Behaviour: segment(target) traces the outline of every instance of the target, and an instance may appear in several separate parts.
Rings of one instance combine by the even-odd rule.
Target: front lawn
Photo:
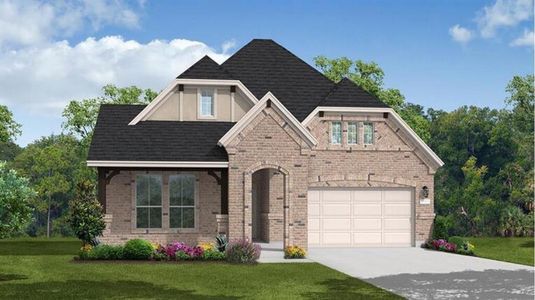
[[[199,299],[218,299],[257,298],[272,299],[284,298],[343,299],[397,299],[401,297],[364,282],[315,263],[239,265],[232,265],[224,263],[196,262],[177,263],[171,262],[75,262],[71,260],[81,245],[78,241],[70,239],[54,239],[49,241],[42,239],[18,239],[0,241],[0,298],[8,299],[115,298],[159,299],[164,298]]]
[[[534,237],[513,237],[509,238],[497,237],[469,237],[468,240],[475,245],[475,255],[479,257],[527,265],[534,266]]]

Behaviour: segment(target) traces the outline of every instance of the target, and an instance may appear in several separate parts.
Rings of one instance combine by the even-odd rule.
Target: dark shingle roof
[[[218,63],[213,60],[208,56],[204,56],[203,58],[198,61],[176,78],[199,79],[222,79],[224,80],[229,79],[233,79],[230,74],[221,67]]]
[[[232,76],[239,80],[259,99],[270,90],[298,120],[302,121],[315,108],[331,89],[333,83],[314,68],[272,40],[263,40],[255,39],[247,44],[222,64],[223,68],[232,74]]]
[[[335,85],[330,92],[325,98],[318,106],[328,106],[345,107],[358,106],[354,104],[356,104],[360,107],[388,107],[386,104],[379,100],[374,96],[365,91],[351,80],[347,78],[343,78],[340,82]]]
[[[259,100],[270,90],[298,120],[303,121],[318,105],[333,106],[364,107],[385,107],[386,105],[348,80],[343,80],[338,84],[334,83],[314,68],[274,41],[269,39],[254,39],[239,50],[221,65],[206,57],[199,61],[177,78],[218,79],[233,79],[240,80]]]
[[[203,122],[187,121],[183,122],[163,121],[144,121],[132,126],[127,125],[146,106],[140,105],[101,105],[100,111],[95,128],[87,160],[147,161],[228,161],[228,157],[224,148],[217,145],[218,141],[235,123],[227,122]]]

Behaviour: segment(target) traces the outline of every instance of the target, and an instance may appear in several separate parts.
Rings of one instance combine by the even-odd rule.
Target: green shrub
[[[437,215],[435,218],[434,222],[433,231],[433,239],[448,239],[452,231],[454,226],[454,222],[452,218],[449,216],[443,216]]]
[[[192,259],[187,253],[182,250],[180,250],[176,252],[175,255],[176,260],[188,260]]]
[[[465,255],[474,255],[475,246],[469,242],[468,241],[464,241],[458,248],[457,246],[457,253]]]
[[[448,242],[455,244],[457,247],[457,249],[462,246],[465,241],[464,238],[456,236],[455,236],[448,238]]]
[[[127,242],[124,247],[124,259],[141,260],[147,260],[151,258],[154,251],[153,247],[150,242],[145,240],[139,239],[132,239]]]
[[[202,257],[203,260],[207,260],[211,261],[218,260],[224,260],[225,258],[225,253],[223,252],[221,252],[215,249],[204,250]]]
[[[117,246],[101,244],[102,245],[95,246],[88,254],[88,259],[101,260],[120,260],[124,258],[124,247],[122,246]]]

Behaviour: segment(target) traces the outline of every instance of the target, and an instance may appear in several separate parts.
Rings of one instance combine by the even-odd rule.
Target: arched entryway
[[[283,168],[277,165],[271,164],[262,164],[254,167],[246,174],[244,182],[245,186],[245,192],[244,215],[245,223],[249,226],[244,226],[244,236],[249,238],[254,242],[260,243],[279,244],[283,247],[289,245],[289,228],[288,224],[289,216],[288,186],[289,178],[289,173]]]

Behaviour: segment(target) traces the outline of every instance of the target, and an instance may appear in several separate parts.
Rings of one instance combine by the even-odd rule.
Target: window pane
[[[213,91],[211,90],[202,90],[201,93],[201,115],[206,116],[213,116]]]
[[[355,123],[348,123],[348,144],[357,144],[357,124]]]
[[[182,208],[182,228],[194,228],[194,208]]]
[[[162,201],[162,195],[161,193],[162,189],[162,185],[161,176],[155,175],[151,175],[150,178],[149,190],[150,192],[149,196],[150,198],[150,205],[153,206],[160,206]]]
[[[149,182],[147,176],[141,175],[140,175],[136,177],[136,205],[148,205],[148,190]]]
[[[170,209],[169,216],[170,224],[170,228],[181,228],[181,219],[182,221],[181,214],[181,208],[171,207]]]
[[[331,125],[331,143],[334,144],[341,144],[342,131],[341,126],[341,122],[332,122]]]
[[[162,211],[161,207],[151,207],[150,210],[150,228],[161,228],[162,222]]]
[[[194,204],[194,195],[195,177],[193,176],[183,176],[182,179],[182,205],[187,206],[193,206]]]
[[[373,144],[373,124],[371,123],[364,123],[364,143],[367,144]]]
[[[181,181],[179,176],[174,176],[174,175],[169,177],[169,184],[170,200],[170,204],[171,206],[182,205],[181,202]]]
[[[148,228],[149,226],[149,221],[148,223],[149,218],[148,217],[148,212],[149,214],[148,208],[137,208],[136,217],[136,227],[139,228]]]

